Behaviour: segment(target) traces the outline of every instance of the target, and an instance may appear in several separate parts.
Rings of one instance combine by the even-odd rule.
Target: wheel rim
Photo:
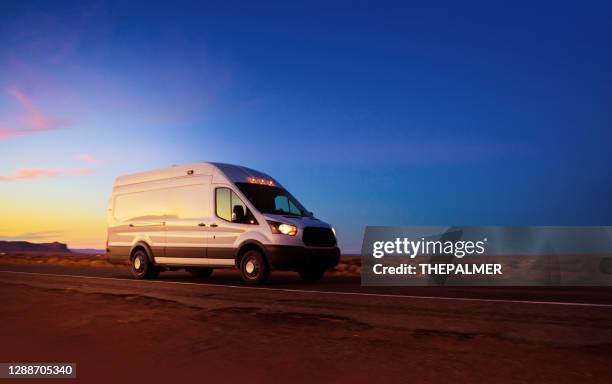
[[[252,260],[249,260],[246,265],[246,272],[250,274],[253,273],[254,269],[255,269],[255,265]]]
[[[250,279],[253,279],[258,277],[260,268],[258,260],[254,257],[253,256],[249,256],[245,261],[244,268],[245,275]]]
[[[143,272],[145,263],[141,254],[137,254],[139,255],[136,255],[133,261],[133,266],[134,270],[138,273],[142,273]]]

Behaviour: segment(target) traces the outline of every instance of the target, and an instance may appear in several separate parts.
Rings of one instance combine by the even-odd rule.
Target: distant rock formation
[[[33,243],[25,241],[0,241],[0,252],[29,252],[52,253],[71,253],[66,244],[58,242],[48,243]]]
[[[68,249],[73,253],[84,254],[103,254],[106,252],[102,249],[86,248],[81,249],[79,248],[70,248],[72,249]]]

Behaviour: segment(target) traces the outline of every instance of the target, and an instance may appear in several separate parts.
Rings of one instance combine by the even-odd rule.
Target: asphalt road
[[[245,287],[235,272],[217,272],[209,279],[197,279],[183,272],[164,273],[154,281],[134,281],[126,268],[73,268],[45,265],[0,265],[1,323],[0,334],[5,346],[0,356],[4,361],[11,356],[29,357],[28,340],[36,344],[40,353],[36,358],[59,358],[57,353],[80,356],[81,377],[106,369],[105,375],[96,375],[100,382],[123,378],[125,367],[119,364],[108,370],[108,355],[119,361],[126,359],[141,372],[137,377],[173,377],[176,369],[191,378],[205,367],[208,379],[222,372],[221,378],[242,379],[248,377],[251,382],[268,382],[272,378],[295,381],[360,382],[382,381],[399,382],[415,376],[426,382],[450,381],[469,382],[495,379],[499,382],[611,382],[612,375],[612,289],[592,287],[452,287],[360,287],[359,278],[332,276],[317,284],[302,283],[293,273],[276,273],[264,287]],[[142,368],[152,361],[165,369],[143,373]],[[142,334],[155,341],[145,345],[134,334]],[[32,333],[41,323],[53,325]],[[107,345],[110,340],[116,343],[112,350]]]
[[[603,307],[612,306],[612,287],[367,287],[361,286],[359,276],[325,276],[323,280],[317,283],[304,283],[295,273],[285,272],[273,272],[267,285],[255,287],[245,287],[236,271],[226,270],[216,270],[211,278],[196,278],[183,271],[163,272],[154,282],[181,283],[190,283],[193,289],[199,285],[201,289],[214,286],[220,289],[226,288],[230,291],[237,289],[262,290],[270,294],[278,290],[286,290],[316,294],[334,294],[358,297],[370,297],[399,296],[407,298],[423,298],[439,300],[448,299],[452,301],[463,300],[469,301],[473,300],[497,302],[523,302],[527,305],[539,304],[546,305],[550,304],[575,305],[591,304]],[[32,276],[49,274],[133,280],[127,267],[120,268],[67,267],[58,265],[0,264],[0,271],[28,273]],[[115,284],[133,287],[133,283],[116,281]]]

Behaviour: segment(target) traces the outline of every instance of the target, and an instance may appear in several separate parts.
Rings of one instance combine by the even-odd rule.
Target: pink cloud
[[[84,153],[86,154],[81,154],[77,156],[78,159],[85,162],[93,162],[95,161],[94,157],[90,154],[88,154]]]
[[[16,131],[16,130],[4,127],[2,123],[0,123],[0,140],[12,137],[18,135],[18,134]]]
[[[14,98],[22,107],[25,110],[26,114],[20,117],[22,128],[5,127],[1,122],[0,125],[0,139],[4,139],[16,136],[58,129],[61,128],[62,122],[60,119],[47,115],[37,107],[27,95],[19,89],[15,87],[6,88],[6,93]]]
[[[36,109],[30,99],[21,91],[15,87],[10,87],[6,90],[8,94],[12,96],[19,101],[22,105],[24,107],[31,111],[35,111]]]
[[[0,181],[6,181],[25,180],[46,177],[53,177],[63,175],[91,175],[95,173],[95,170],[90,168],[72,168],[68,169],[60,168],[21,168],[9,175],[0,176]]]

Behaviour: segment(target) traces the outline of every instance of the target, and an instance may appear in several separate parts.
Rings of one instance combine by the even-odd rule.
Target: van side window
[[[217,188],[215,191],[215,199],[216,215],[222,219],[230,222],[248,224],[258,224],[251,212],[237,194],[228,188]]]

